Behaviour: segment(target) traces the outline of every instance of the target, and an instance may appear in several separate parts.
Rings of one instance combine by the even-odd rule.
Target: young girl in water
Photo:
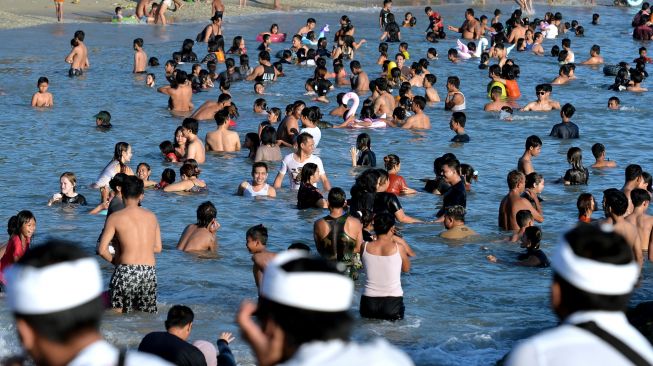
[[[401,168],[401,163],[400,159],[397,155],[391,154],[384,157],[384,166],[388,173],[389,179],[389,185],[386,192],[396,194],[394,195],[409,194],[413,194],[417,192],[416,190],[409,188],[404,178],[398,174]]]
[[[583,193],[577,198],[578,220],[581,222],[585,223],[589,223],[592,221],[591,217],[594,210],[595,212],[595,201],[593,195],[590,193]]]
[[[567,162],[571,165],[571,169],[567,170],[563,179],[565,185],[579,185],[581,184],[588,185],[589,173],[587,168],[583,166],[582,161],[582,150],[577,147],[573,147],[568,150],[567,155]]]
[[[156,186],[157,182],[149,180],[151,173],[151,168],[148,163],[142,162],[138,164],[137,169],[137,174],[138,178],[142,180],[144,184],[144,188],[152,187]]]
[[[526,249],[526,252],[518,255],[516,262],[505,262],[507,263],[521,266],[545,268],[550,266],[549,260],[544,252],[540,248],[540,243],[542,235],[542,232],[540,228],[536,226],[531,226],[526,228],[521,238],[521,247]],[[494,255],[488,255],[487,258],[490,261],[495,263],[499,261]]]
[[[315,185],[319,180],[319,171],[317,165],[313,163],[307,163],[302,167],[300,176],[301,184],[297,196],[297,209],[318,208],[327,208],[327,202]]]
[[[0,260],[0,291],[5,284],[4,273],[6,269],[18,261],[25,253],[29,248],[31,240],[36,229],[36,222],[35,217],[30,211],[24,210],[19,212],[16,216],[9,218],[7,231],[10,236]]]
[[[181,159],[185,156],[187,140],[185,136],[184,136],[182,132],[183,126],[178,126],[175,132],[175,136],[174,151],[177,157],[177,160]]]
[[[101,191],[101,202],[106,202],[108,199],[109,191],[107,188],[111,179],[118,173],[123,173],[129,175],[134,175],[134,173],[130,167],[126,165],[131,160],[132,154],[131,146],[125,142],[118,142],[114,147],[114,154],[112,159],[103,170],[97,180],[92,186],[94,188],[99,188]]]
[[[60,185],[61,191],[53,195],[51,199],[48,202],[48,207],[55,203],[60,202],[63,204],[69,204],[86,205],[87,203],[85,198],[83,195],[76,193],[76,182],[77,180],[75,174],[71,172],[64,172],[60,177]]]
[[[357,166],[376,167],[376,158],[374,153],[371,149],[371,140],[370,136],[366,133],[362,133],[358,135],[357,140],[356,147],[352,147],[350,150],[352,162],[352,166]]]

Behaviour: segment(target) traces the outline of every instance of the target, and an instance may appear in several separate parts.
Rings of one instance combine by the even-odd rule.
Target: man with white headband
[[[258,305],[246,301],[242,304],[236,319],[244,337],[249,343],[260,366],[281,365],[290,366],[309,365],[313,366],[330,365],[346,366],[350,365],[401,366],[413,365],[412,361],[402,352],[381,339],[369,344],[362,345],[349,342],[353,321],[349,313],[353,298],[353,282],[336,269],[334,264],[323,259],[309,256],[304,251],[291,250],[276,256],[265,269]],[[260,324],[255,323],[251,316],[256,316]]]
[[[171,365],[157,357],[141,353],[120,351],[104,340],[99,330],[101,318],[104,308],[102,298],[103,285],[98,263],[73,244],[59,241],[50,241],[42,245],[31,249],[14,265],[7,272],[7,306],[15,317],[16,329],[24,348],[33,359],[36,365],[59,366],[67,365],[78,366],[94,366],[125,365],[132,366]]]
[[[562,322],[560,326],[537,335],[518,345],[510,354],[507,365],[511,366],[520,365],[536,366],[553,365],[559,366],[572,365],[608,365],[612,366],[629,365],[653,365],[653,349],[645,337],[629,324],[624,312],[639,275],[639,266],[634,260],[632,251],[624,238],[607,225],[599,227],[582,224],[564,235],[564,240],[555,251],[550,264],[554,272],[551,288],[551,306]]]

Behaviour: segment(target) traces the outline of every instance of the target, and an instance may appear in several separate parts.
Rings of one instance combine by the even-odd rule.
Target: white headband
[[[94,258],[84,258],[74,261],[64,262],[40,268],[30,266],[16,265],[11,266],[6,272],[7,288],[7,297],[8,307],[14,312],[27,315],[47,314],[70,309],[83,304],[99,296],[102,292],[103,287],[101,275],[98,263]]]
[[[622,295],[630,293],[633,289],[639,275],[639,266],[633,261],[627,264],[620,265],[600,262],[578,256],[573,251],[567,242],[563,241],[556,249],[552,258],[551,265],[555,272],[571,284],[576,287],[586,292],[603,295]]]
[[[265,270],[261,291],[263,297],[281,304],[303,309],[326,312],[348,311],[351,306],[354,286],[352,280],[342,274],[319,272],[287,272],[280,267],[288,262],[296,259],[309,257],[304,251],[296,250],[292,250],[279,254],[269,263]]]

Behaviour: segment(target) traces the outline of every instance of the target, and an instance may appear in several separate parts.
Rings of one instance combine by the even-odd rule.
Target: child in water
[[[542,268],[549,267],[550,263],[545,253],[540,248],[540,243],[542,235],[542,232],[540,228],[536,226],[531,226],[525,229],[524,233],[521,237],[521,247],[526,249],[526,252],[518,255],[516,262],[505,262],[512,264],[529,267],[537,267]],[[490,262],[496,263],[499,261],[494,255],[488,255],[487,258]]]
[[[175,182],[176,178],[176,173],[173,169],[169,168],[166,168],[162,173],[161,180],[155,187],[155,189],[162,189],[171,184]]]
[[[29,248],[31,240],[36,229],[36,222],[35,217],[30,211],[24,210],[11,217],[8,222],[7,232],[10,236],[0,260],[0,293],[3,290],[5,283],[4,273],[6,269],[18,261],[25,253]]]
[[[156,78],[155,74],[151,73],[148,73],[146,77],[145,83],[147,87],[154,88],[155,86],[155,82]]]
[[[54,103],[52,94],[48,92],[49,82],[48,77],[40,77],[37,82],[38,91],[33,95],[31,103],[31,107],[53,107]]]

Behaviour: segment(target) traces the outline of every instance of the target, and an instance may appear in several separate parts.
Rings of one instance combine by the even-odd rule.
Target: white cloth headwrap
[[[84,258],[78,260],[59,263],[39,268],[30,266],[16,265],[11,266],[6,272],[7,288],[7,302],[10,309],[14,312],[27,315],[47,314],[70,309],[88,302],[102,294],[102,280],[98,262],[93,258]]]
[[[639,267],[635,261],[625,264],[620,265],[601,262],[596,261],[576,255],[568,243],[563,240],[552,256],[551,265],[555,272],[571,284],[579,289],[591,293],[603,295],[622,295],[630,293],[633,289],[639,275]]]
[[[314,272],[286,272],[281,266],[290,261],[301,258],[309,257],[304,251],[296,250],[291,250],[286,252],[278,254],[265,268],[261,292],[263,297],[281,304],[298,308],[315,311],[332,312],[347,311],[351,306],[353,295],[353,281],[346,276],[336,273]]]

